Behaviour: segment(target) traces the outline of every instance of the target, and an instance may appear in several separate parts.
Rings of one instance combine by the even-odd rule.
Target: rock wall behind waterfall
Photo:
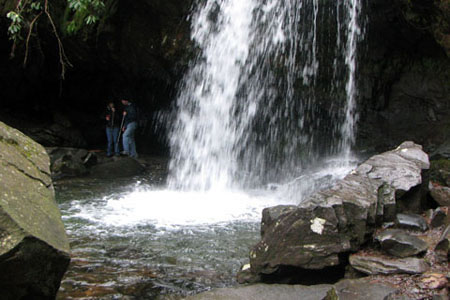
[[[365,54],[361,62],[359,111],[361,116],[358,126],[358,147],[381,151],[394,147],[405,139],[410,139],[423,145],[426,151],[433,152],[435,148],[450,138],[450,61],[447,49],[435,35],[436,30],[450,33],[448,25],[439,23],[435,20],[450,19],[450,4],[445,1],[427,1],[413,7],[406,5],[406,1],[392,1],[379,0],[368,2],[368,23]]]
[[[89,147],[103,144],[102,122],[99,118],[106,100],[123,96],[130,97],[142,103],[149,114],[169,107],[174,99],[179,81],[186,69],[192,54],[192,44],[189,39],[190,24],[187,18],[193,1],[107,0],[107,15],[94,27],[85,29],[75,36],[62,35],[69,59],[75,66],[68,71],[65,81],[60,81],[57,48],[54,37],[49,30],[47,22],[43,21],[39,24],[39,45],[36,38],[32,40],[29,64],[24,70],[21,65],[24,53],[19,50],[13,60],[8,59],[11,45],[6,34],[8,22],[4,15],[15,1],[5,0],[0,2],[0,59],[2,88],[0,92],[1,105],[0,119],[14,125],[22,130],[39,126],[49,127],[57,122],[55,112],[69,120],[74,130],[78,130],[77,139],[62,142],[67,146],[81,146],[80,133]],[[368,22],[364,55],[360,57],[359,76],[360,93],[358,99],[360,116],[357,141],[358,148],[381,151],[391,148],[407,138],[422,144],[427,151],[448,139],[449,126],[449,94],[448,22],[449,6],[448,1],[438,0],[424,2],[399,0],[372,0],[365,3]],[[65,0],[51,1],[53,13],[58,24],[62,26]],[[165,147],[157,142],[150,125],[145,139],[150,149]],[[164,138],[163,131],[157,134]],[[319,24],[323,28],[329,25]]]

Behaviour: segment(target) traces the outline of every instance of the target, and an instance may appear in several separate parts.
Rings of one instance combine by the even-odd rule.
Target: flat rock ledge
[[[61,280],[70,262],[69,249],[69,244],[59,210],[54,197],[54,192],[50,174],[50,163],[49,158],[44,148],[20,132],[0,122],[0,269],[0,299],[54,299],[59,288]]]
[[[380,255],[352,254],[349,260],[352,267],[361,272],[370,275],[375,275],[382,274],[386,275],[391,274],[400,274],[404,273],[409,274],[420,274],[424,273],[429,270],[429,266],[424,259],[414,258],[400,258],[398,259],[386,257]]]
[[[309,270],[316,270],[341,265],[340,255],[344,253],[355,252],[359,249],[361,245],[369,240],[374,232],[375,228],[385,222],[395,222],[396,210],[396,202],[406,193],[423,182],[421,174],[423,169],[428,169],[430,165],[427,154],[422,151],[422,147],[412,142],[404,142],[397,149],[372,157],[343,179],[330,188],[312,195],[296,207],[285,207],[269,208],[263,213],[262,228],[262,240],[250,251],[250,272],[256,276],[262,276],[278,273],[285,267],[291,267]]]
[[[316,300],[320,299],[329,300],[349,299],[354,300],[381,299],[386,299],[397,291],[394,287],[383,284],[371,283],[369,280],[363,279],[357,280],[343,280],[334,285],[326,285],[304,286],[300,285],[260,284],[230,288],[218,289],[207,292],[186,298],[186,300],[257,300],[266,299],[289,300]]]

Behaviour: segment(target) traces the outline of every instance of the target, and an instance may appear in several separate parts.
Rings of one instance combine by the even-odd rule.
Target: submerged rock
[[[61,280],[69,264],[69,244],[59,210],[55,201],[49,166],[49,158],[44,148],[16,130],[11,128],[0,122],[0,190],[2,194],[0,200],[0,293],[2,299],[50,299],[55,298]]]
[[[412,274],[420,274],[426,272],[429,268],[428,264],[422,259],[414,258],[406,258],[398,259],[388,258],[380,256],[361,254],[354,254],[350,256],[350,263],[352,267],[359,271],[369,275],[386,274],[399,274],[403,273]]]
[[[421,253],[426,251],[428,246],[426,242],[414,236],[407,234],[405,231],[393,229],[389,229],[381,233],[374,238],[379,241],[383,250],[392,255],[399,257],[404,257],[413,256]]]
[[[339,254],[356,250],[369,238],[376,225],[381,223],[386,212],[392,219],[396,198],[422,183],[421,170],[429,167],[428,156],[423,152],[421,147],[411,142],[405,142],[396,149],[373,157],[362,164],[354,171],[329,189],[316,193],[308,198],[295,209],[290,209],[276,219],[264,224],[262,239],[253,249],[250,253],[251,271],[256,274],[273,274],[282,266],[298,267],[304,269],[320,269],[341,264]]]

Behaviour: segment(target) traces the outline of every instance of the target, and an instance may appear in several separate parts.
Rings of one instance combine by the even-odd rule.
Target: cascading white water
[[[142,283],[142,273],[137,278],[129,270],[142,270],[152,266],[158,271],[155,285],[171,293],[198,291],[231,284],[231,279],[245,260],[249,248],[258,238],[261,212],[264,207],[298,203],[307,195],[346,175],[352,167],[348,162],[355,137],[357,85],[357,43],[363,31],[360,21],[361,0],[200,0],[192,16],[192,36],[199,52],[182,82],[170,136],[172,154],[168,187],[158,187],[138,182],[124,191],[120,187],[122,183],[107,181],[98,185],[104,190],[93,198],[72,195],[61,204],[64,222],[73,242],[74,261],[79,261],[82,270],[90,262],[86,279],[74,270],[66,280],[68,285],[80,289],[90,289],[96,270],[103,275],[108,268],[114,271],[115,284],[126,286],[135,281]],[[198,278],[220,269],[220,276],[201,285]],[[76,181],[74,191],[81,189]],[[106,281],[103,286],[110,286],[112,282]]]
[[[192,17],[192,37],[200,52],[183,81],[177,103],[177,117],[171,132],[172,159],[170,165],[169,187],[193,190],[223,189],[233,187],[256,187],[272,182],[288,182],[301,174],[305,167],[321,155],[342,154],[348,159],[353,142],[356,119],[356,64],[357,42],[361,31],[358,23],[361,0],[345,0],[342,5],[338,2],[322,2],[318,0],[274,0],[258,1],[219,0],[200,2]],[[335,53],[345,60],[334,59],[334,76],[328,76],[330,57],[321,58],[328,48],[336,49]],[[337,6],[334,16],[335,22],[326,30],[324,20],[330,20],[330,16],[326,14],[327,8]],[[327,88],[324,84],[326,80],[330,81]],[[327,106],[336,108],[329,112]]]
[[[238,139],[242,129],[236,126],[233,111],[236,94],[240,81],[241,69],[246,62],[252,37],[251,27],[252,15],[258,1],[226,0],[228,1],[208,1],[192,18],[192,37],[197,44],[201,45],[202,55],[195,63],[188,74],[178,100],[179,109],[174,131],[171,137],[171,143],[176,155],[171,164],[172,173],[175,178],[171,180],[169,184],[203,190],[214,186],[220,188],[228,186],[237,167],[237,159],[233,150],[234,142]]]
[[[348,76],[345,87],[347,99],[345,109],[345,118],[341,128],[342,139],[341,146],[342,155],[348,158],[351,154],[351,147],[355,141],[355,134],[358,117],[356,106],[356,99],[357,93],[356,78],[357,46],[358,40],[361,34],[361,29],[358,18],[360,14],[361,8],[360,0],[344,1],[347,14],[347,18],[346,22],[347,26],[347,40],[345,52],[345,60],[348,70]]]

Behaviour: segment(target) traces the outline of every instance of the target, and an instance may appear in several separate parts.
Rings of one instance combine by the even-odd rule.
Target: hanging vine
[[[10,21],[10,25],[8,28],[8,34],[13,43],[10,55],[12,59],[19,44],[24,41],[25,52],[23,63],[24,67],[26,66],[29,58],[29,46],[31,38],[39,20],[44,16],[50,24],[51,30],[57,41],[58,47],[59,61],[61,68],[61,78],[64,79],[67,68],[72,66],[65,53],[64,46],[61,40],[60,35],[50,12],[48,0],[18,0],[14,10],[7,13],[7,17]],[[92,25],[98,21],[100,16],[104,12],[105,5],[102,0],[66,0],[67,4],[68,15],[67,24],[64,28],[67,34],[75,34],[81,27]]]

